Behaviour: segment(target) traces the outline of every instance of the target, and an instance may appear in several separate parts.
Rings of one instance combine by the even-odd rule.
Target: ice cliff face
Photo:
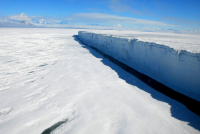
[[[104,53],[109,55],[123,63],[150,77],[167,86],[183,94],[196,100],[200,101],[200,53],[192,53],[185,50],[176,50],[167,46],[150,42],[146,42],[135,39],[122,38],[109,35],[90,33],[82,31],[79,31],[78,38],[84,43],[88,45],[96,48]]]

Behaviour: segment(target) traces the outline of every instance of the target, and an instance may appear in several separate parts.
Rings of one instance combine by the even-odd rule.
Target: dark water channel
[[[66,119],[66,120],[58,122],[50,127],[44,130],[41,134],[49,134],[57,128],[68,121],[68,119]]]

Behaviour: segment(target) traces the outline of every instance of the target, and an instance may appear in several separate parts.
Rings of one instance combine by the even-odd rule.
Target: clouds
[[[118,24],[123,25],[136,26],[134,25],[149,26],[157,26],[172,27],[176,27],[175,25],[171,25],[163,22],[155,21],[140,19],[133,18],[127,17],[121,17],[107,14],[97,13],[78,13],[80,14],[75,14],[70,16],[66,18],[69,21],[75,22],[94,23],[100,23],[105,24],[114,25]]]
[[[196,21],[188,19],[177,17],[164,17],[163,19],[166,21],[170,21],[174,23],[175,24],[180,24],[188,26],[186,25],[192,25],[198,27],[200,27],[200,21]]]
[[[25,21],[31,21],[31,18],[25,15],[27,14],[24,13],[22,13],[18,15],[11,15],[6,18],[12,20]]]
[[[109,27],[116,26],[123,28],[124,27],[155,27],[169,29],[194,29],[199,28],[200,15],[199,0],[195,0],[196,2],[188,0],[184,0],[184,3],[176,0],[161,0],[163,1],[155,0],[103,0],[99,1],[89,0],[67,0],[40,1],[38,4],[38,1],[21,2],[17,1],[13,1],[12,4],[8,1],[4,0],[0,6],[1,12],[0,17],[0,26],[22,26],[49,27],[58,27],[79,26],[105,26]],[[3,14],[7,14],[10,16],[1,16]],[[34,14],[38,14],[37,16],[33,16]],[[21,13],[22,10],[25,13]]]
[[[31,26],[30,27],[34,26],[31,22],[32,19],[25,14],[26,13],[20,13],[22,14],[15,15],[5,16],[1,16],[0,19],[0,26],[3,27],[27,27]]]
[[[21,14],[6,16],[0,16],[0,27],[53,27],[60,24],[61,23],[63,23],[62,20],[60,20],[54,17],[38,16],[29,16],[24,13],[21,13]]]
[[[7,16],[1,16],[0,22],[0,26],[27,27],[60,27],[77,26],[92,26],[94,27],[98,25],[99,26],[112,27],[121,27],[119,28],[128,27],[134,27],[138,26],[145,27],[177,27],[174,25],[169,24],[162,22],[149,20],[141,19],[126,17],[122,17],[108,14],[98,13],[82,13],[74,14],[65,18],[61,19],[53,17],[39,16],[29,16],[24,13],[19,14]]]
[[[135,14],[140,15],[144,14],[144,12],[137,10],[127,4],[124,4],[126,3],[119,1],[121,0],[111,0],[111,2],[109,6],[110,9],[117,13],[122,12],[129,12]],[[134,3],[135,1],[134,2],[132,1],[131,3]]]
[[[182,33],[187,32],[188,34],[188,31],[178,30],[179,26],[176,26],[179,24],[175,23],[173,23],[177,25],[172,25],[164,22],[156,21],[126,17],[122,17],[114,15],[99,13],[79,13],[68,16],[64,18],[60,18],[44,16],[34,16],[26,15],[25,13],[21,13],[21,14],[6,16],[0,16],[0,27],[39,27],[46,28],[44,27],[59,28],[75,28],[96,29],[107,29],[128,30],[134,30],[145,31],[152,32],[150,31],[169,32]],[[198,21],[193,22],[188,20],[183,20],[179,18],[165,18],[166,21],[170,20],[171,21],[181,22],[186,24],[191,23],[196,23],[196,26],[200,24]],[[196,28],[195,27],[194,31],[190,31],[191,34],[195,33],[200,33],[200,29]],[[191,29],[186,29],[189,30]]]
[[[111,4],[108,6],[115,12],[123,12],[126,11],[124,12],[129,11],[131,10],[131,7],[127,5],[125,5],[121,3],[117,0],[111,0]]]

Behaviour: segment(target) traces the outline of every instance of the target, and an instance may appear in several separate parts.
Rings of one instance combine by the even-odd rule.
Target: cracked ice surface
[[[139,80],[100,55],[90,48],[79,43],[73,36],[78,34],[79,30],[67,29],[51,29],[1,28],[0,31],[0,134],[37,134],[41,133],[48,128],[61,121],[69,120],[57,128],[52,133],[64,134],[67,133],[73,134],[84,133],[90,134],[97,133],[108,134],[123,133],[129,134],[136,133],[178,133],[184,134],[193,133],[200,133],[200,118],[181,104],[165,96],[149,87]]]

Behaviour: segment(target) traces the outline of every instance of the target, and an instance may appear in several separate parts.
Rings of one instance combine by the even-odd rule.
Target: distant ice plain
[[[48,28],[44,29],[28,28],[0,28],[0,134],[32,134],[41,133],[54,124],[60,121],[68,119],[68,121],[56,129],[52,133],[64,134],[67,133],[73,134],[84,133],[91,134],[95,133],[104,134],[110,134],[123,133],[127,134],[138,133],[163,133],[161,134],[176,133],[184,134],[193,133],[200,133],[200,117],[191,112],[183,105],[154,90],[133,76],[123,70],[88,47],[83,45],[72,36],[77,35],[80,29],[52,29]],[[125,81],[130,79],[130,84]],[[100,30],[97,32],[106,32]],[[114,33],[116,31],[109,31]],[[197,52],[199,49],[195,49]]]

